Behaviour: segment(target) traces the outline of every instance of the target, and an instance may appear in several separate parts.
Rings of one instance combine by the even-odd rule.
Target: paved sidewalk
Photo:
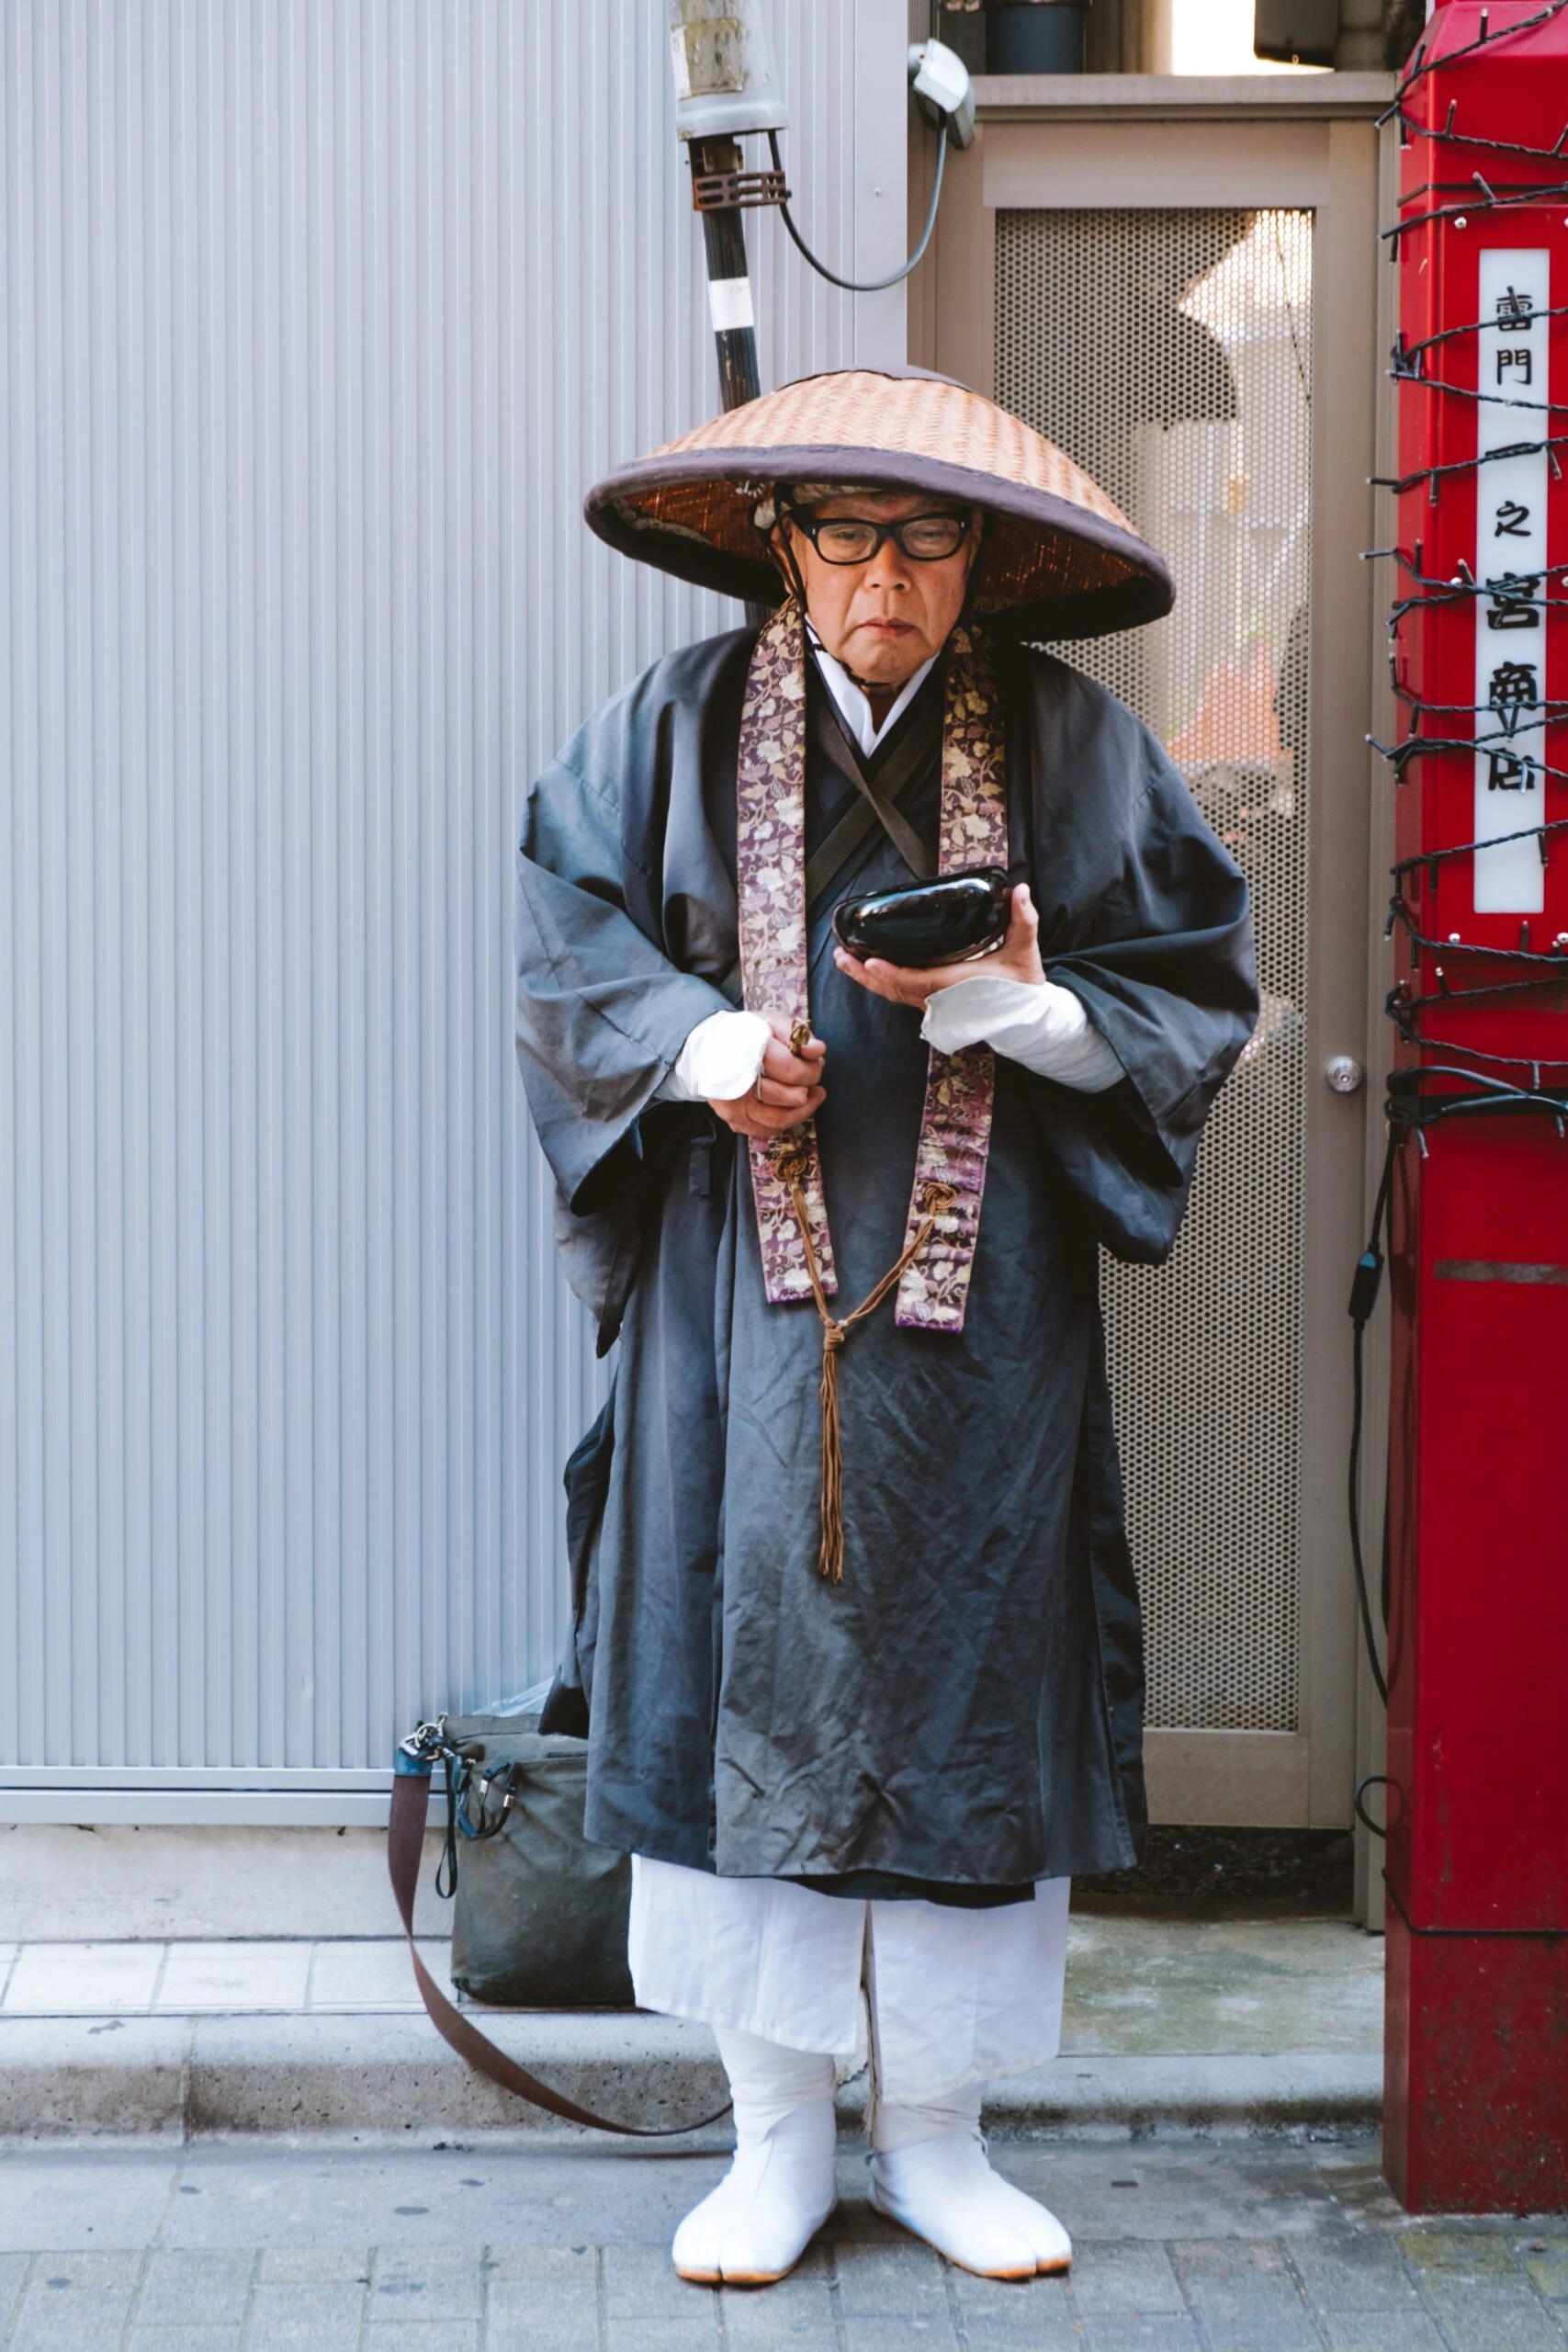
[[[1381,2050],[1382,1944],[1345,1919],[1292,1917],[1219,1918],[1119,1916],[1080,1909],[1071,1918],[1063,2044],[1067,2054],[1254,2054],[1277,2050],[1374,2053]],[[268,1939],[0,1943],[0,2018],[422,2012],[404,1942],[391,1937],[356,1939]],[[450,1994],[446,1943],[421,1938],[422,1955]]]
[[[45,1942],[0,1946],[0,2018],[419,2012],[420,2005],[405,1943],[399,1939]],[[455,1996],[448,1973],[449,1942],[420,1939],[421,1954],[450,1996]]]
[[[63,2135],[334,2131],[417,2134],[423,2143],[530,2122],[525,2111],[461,2065],[423,2018],[401,1940],[55,1942],[0,1947],[0,2133]],[[1322,1918],[1166,1919],[1082,1912],[1072,1919],[1062,2060],[998,2086],[990,2117],[1001,2129],[1222,2124],[1370,2126],[1381,2098],[1382,1945],[1346,1921]],[[711,2037],[702,2027],[626,2012],[576,2016],[482,2011],[485,2028],[530,2066],[588,2107],[654,2125],[712,2111],[725,2096]],[[446,1947],[423,1945],[433,1972],[446,1977]],[[851,2085],[844,2106],[855,2111],[864,2086]]]
[[[1367,2140],[1287,2143],[1185,2138],[997,2143],[1001,2168],[1059,2211],[1077,2241],[1072,2278],[1007,2287],[957,2272],[869,2211],[861,2155],[845,2147],[840,2213],[797,2273],[777,2289],[719,2293],[682,2285],[669,2269],[668,2241],[677,2217],[720,2176],[722,2157],[563,2151],[558,2143],[424,2153],[270,2143],[172,2151],[37,2149],[0,2153],[0,2347],[22,2352],[1002,2352],[1075,2346],[1085,2352],[1563,2352],[1568,2341],[1568,2222],[1411,2224],[1391,2204]]]

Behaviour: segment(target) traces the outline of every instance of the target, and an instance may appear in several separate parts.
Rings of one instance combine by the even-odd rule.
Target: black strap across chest
[[[938,674],[932,706],[927,700],[930,680],[908,714],[909,721],[869,774],[859,750],[848,733],[826,686],[816,679],[808,701],[808,729],[813,750],[836,773],[843,775],[855,786],[853,797],[807,858],[804,884],[809,926],[842,873],[879,824],[919,882],[936,877],[937,855],[901,813],[899,803],[941,763],[942,685]],[[737,1006],[741,1002],[740,968],[738,959],[717,983]]]
[[[808,914],[876,824],[880,824],[919,882],[933,879],[939,867],[936,854],[901,813],[897,804],[912,785],[940,761],[940,717],[935,727],[920,722],[928,714],[911,712],[911,723],[880,762],[868,770],[830,695],[825,690],[810,696],[809,728],[814,749],[831,768],[850,779],[857,796],[807,862],[806,892]]]

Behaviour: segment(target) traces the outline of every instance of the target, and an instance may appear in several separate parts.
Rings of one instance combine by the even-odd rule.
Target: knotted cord
[[[819,1387],[821,1416],[821,1469],[819,1574],[832,1584],[841,1583],[843,1571],[842,1470],[838,1361],[850,1331],[875,1310],[895,1289],[957,1196],[953,1185],[929,1179],[923,1188],[923,1216],[904,1252],[857,1307],[843,1317],[833,1316],[821,1283],[804,1187],[807,1156],[799,1145],[786,1145],[777,1157],[778,1171],[789,1189],[805,1251],[807,1267],[824,1337]],[[810,1035],[809,1022],[797,1021],[791,1030],[791,1049],[798,1056]]]

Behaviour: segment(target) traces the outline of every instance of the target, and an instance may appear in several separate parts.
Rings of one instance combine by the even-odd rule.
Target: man
[[[1143,1828],[1140,1643],[1096,1306],[1097,1249],[1157,1261],[1174,1241],[1203,1118],[1257,1012],[1244,882],[1153,739],[1113,697],[1020,638],[1084,635],[1156,616],[1171,600],[1165,567],[1069,461],[987,401],[942,379],[852,371],[784,388],[615,476],[589,497],[588,520],[612,545],[730,593],[781,603],[770,622],[668,656],[590,721],[529,797],[518,860],[518,1050],[533,1116],[559,1184],[558,1227],[573,1283],[621,1353],[612,1403],[569,1471],[576,1630],[563,1679],[588,1710],[588,1835],[633,1854],[631,1966],[641,2005],[712,2024],[735,2096],[736,2163],[675,2233],[675,2267],[690,2279],[763,2282],[788,2270],[834,2203],[834,2058],[854,2047],[862,1978],[870,1997],[872,2199],[959,2264],[1002,2278],[1067,2267],[1062,2224],[992,2172],[977,2126],[984,2082],[1054,2054],[1059,2030],[1069,1875],[1135,1860]],[[910,970],[839,946],[831,910],[847,899],[978,867],[1012,874],[1007,935],[986,959]]]

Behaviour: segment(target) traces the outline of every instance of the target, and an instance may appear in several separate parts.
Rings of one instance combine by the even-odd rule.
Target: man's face
[[[809,536],[787,514],[782,523],[805,584],[807,613],[826,649],[858,677],[894,693],[942,647],[960,616],[979,539],[977,516],[953,554],[936,560],[912,560],[889,537],[867,561],[836,565],[819,556]],[[972,510],[919,492],[847,494],[828,499],[809,509],[813,524],[852,519],[884,524],[926,515],[970,515]]]

